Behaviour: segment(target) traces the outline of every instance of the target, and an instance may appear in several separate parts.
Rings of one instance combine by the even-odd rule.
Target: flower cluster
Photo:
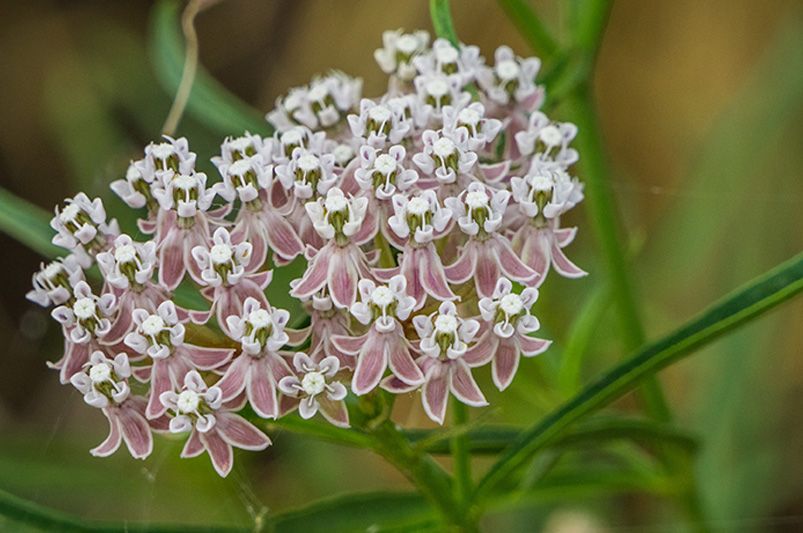
[[[233,447],[258,451],[270,445],[268,437],[254,425],[255,417],[272,420],[295,412],[306,419],[317,415],[338,427],[349,427],[348,396],[368,395],[379,389],[398,394],[419,391],[424,411],[434,422],[443,423],[449,397],[475,407],[488,404],[471,371],[491,364],[494,385],[503,391],[513,380],[521,358],[541,354],[550,344],[532,335],[540,326],[531,309],[550,270],[569,278],[586,275],[564,253],[577,229],[561,225],[562,216],[583,199],[583,186],[570,172],[579,155],[571,146],[576,127],[551,120],[540,110],[545,91],[535,82],[540,60],[520,57],[501,46],[487,63],[477,47],[430,39],[426,32],[387,31],[374,57],[390,79],[386,95],[364,99],[361,81],[336,71],[280,97],[267,117],[276,132],[268,138],[248,133],[225,139],[212,162],[220,177],[212,179],[195,167],[197,158],[184,138],[152,142],[111,188],[127,205],[139,211],[138,230],[150,238],[138,243],[107,216],[102,201],[80,193],[55,210],[53,242],[70,252],[35,273],[29,299],[52,310],[65,335],[64,355],[52,366],[110,421],[110,436],[91,453],[106,456],[125,443],[132,456],[143,459],[153,450],[153,432],[188,433],[182,458],[207,452],[222,477],[232,469]],[[306,329],[290,328],[304,319],[272,305],[268,293],[287,299],[288,292],[308,314]],[[299,276],[288,285],[269,288],[275,268],[297,268]],[[87,269],[97,265],[103,282],[95,284]],[[240,412],[249,403],[250,422]]]

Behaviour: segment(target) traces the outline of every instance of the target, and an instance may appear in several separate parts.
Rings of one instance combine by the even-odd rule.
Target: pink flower
[[[478,181],[469,186],[462,199],[458,197],[448,198],[445,203],[450,207],[462,231],[470,237],[469,241],[463,246],[456,261],[445,268],[446,278],[452,283],[464,283],[473,277],[479,297],[490,297],[502,273],[510,278],[527,285],[533,285],[537,283],[540,274],[526,265],[514,252],[508,239],[499,233],[502,224],[502,220],[510,195],[507,190],[499,190],[492,193]]]
[[[500,278],[497,284],[492,298],[482,298],[479,303],[480,311],[486,326],[477,343],[468,350],[463,359],[470,367],[482,366],[492,360],[492,379],[500,391],[510,386],[519,364],[520,354],[530,357],[540,354],[550,346],[552,342],[528,336],[539,329],[539,321],[530,314],[530,309],[538,295],[537,288],[526,288],[519,294],[512,293],[512,284],[507,278]]]
[[[226,318],[233,315],[240,315],[246,298],[253,298],[267,305],[264,291],[272,279],[272,270],[256,273],[247,273],[246,268],[250,261],[252,247],[250,243],[244,242],[233,244],[229,232],[224,228],[218,228],[214,233],[211,247],[199,246],[192,249],[192,255],[201,270],[201,284],[207,286],[202,292],[213,301],[210,310],[205,312],[191,311],[190,315],[195,323],[205,323],[214,312],[221,328],[226,332]]]
[[[463,358],[467,351],[469,342],[474,338],[479,329],[479,323],[472,319],[464,320],[459,317],[453,302],[443,302],[433,320],[432,316],[419,315],[413,318],[413,323],[420,338],[420,350],[423,354],[416,360],[426,379],[421,387],[423,407],[428,416],[435,422],[442,424],[445,416],[449,391],[462,402],[472,406],[483,406],[488,404],[484,396],[474,380],[469,367]],[[383,388],[394,393],[408,392],[418,387],[406,384],[395,377],[388,377],[382,383]]]
[[[32,276],[33,289],[26,294],[27,299],[38,304],[43,307],[65,304],[72,298],[74,289],[78,282],[84,281],[84,273],[75,255],[69,255],[63,258],[59,258],[47,264],[41,263],[40,270]]]
[[[380,200],[389,200],[399,191],[405,191],[415,184],[419,177],[415,170],[404,168],[403,164],[406,157],[406,149],[400,145],[393,145],[386,152],[365,144],[360,148],[359,155],[360,168],[355,170],[354,176],[361,189],[368,191],[370,195]]]
[[[499,119],[485,117],[485,107],[479,102],[474,102],[462,108],[458,108],[451,106],[444,107],[443,114],[444,130],[454,136],[457,129],[462,128],[466,129],[468,149],[476,152],[484,149],[495,139],[502,127],[502,123]]]
[[[337,357],[331,356],[326,357],[317,363],[304,353],[296,353],[293,359],[294,366],[299,376],[285,376],[279,383],[280,390],[286,395],[301,399],[299,406],[299,413],[303,419],[312,418],[319,410],[327,421],[339,427],[349,427],[349,418],[344,399],[348,393],[345,386],[339,382],[332,380],[339,370],[339,361]]]
[[[313,130],[331,127],[338,123],[343,116],[355,108],[360,100],[362,85],[362,79],[349,77],[341,72],[333,71],[330,75],[313,79],[308,87],[298,87],[290,90],[286,97],[277,99],[275,109],[268,114],[267,118],[278,130],[283,132],[297,125],[301,124]]]
[[[183,377],[183,387],[178,393],[171,389],[160,394],[160,400],[165,410],[170,409],[176,415],[170,420],[169,428],[172,433],[184,433],[189,431],[190,435],[181,453],[181,458],[194,457],[206,450],[209,455],[216,471],[222,477],[226,477],[233,466],[233,446],[243,449],[256,451],[263,450],[271,444],[270,439],[253,425],[240,416],[227,410],[223,404],[220,389],[216,386],[208,388],[198,372],[193,370]]]
[[[446,75],[459,81],[462,87],[473,81],[478,67],[482,64],[483,60],[480,55],[480,51],[477,46],[461,44],[456,47],[444,38],[438,38],[433,43],[431,49],[419,54],[412,60],[415,67],[422,76],[418,77],[430,76],[435,74]]]
[[[363,395],[375,389],[389,365],[392,374],[408,385],[414,386],[422,383],[424,377],[412,358],[410,345],[399,322],[408,318],[415,304],[415,299],[405,294],[406,282],[403,276],[397,275],[392,278],[388,286],[378,286],[371,280],[360,280],[359,287],[361,301],[353,304],[350,309],[353,316],[362,324],[370,327],[369,331],[363,335],[355,337],[336,336],[331,339],[337,350],[348,355],[357,357],[356,367],[351,386],[353,392],[357,395]]]
[[[159,400],[161,394],[166,391],[177,388],[186,374],[194,369],[207,370],[217,369],[229,361],[235,351],[228,349],[204,347],[184,343],[185,327],[179,320],[175,305],[170,301],[165,301],[158,306],[156,313],[152,314],[144,309],[135,309],[132,314],[135,329],[124,338],[124,343],[139,354],[146,355],[152,359],[152,367],[138,367],[139,377],[150,380],[150,391],[146,413],[147,419],[154,419],[163,415],[166,409]]]
[[[93,456],[106,457],[115,452],[123,440],[133,458],[144,459],[150,455],[153,445],[151,427],[144,416],[145,402],[143,398],[131,395],[127,379],[132,375],[127,355],[121,352],[112,361],[102,351],[94,351],[83,371],[75,374],[69,380],[83,395],[86,403],[102,410],[109,423],[109,435],[101,444],[90,451]],[[157,421],[154,429],[164,429],[163,421]]]
[[[346,368],[353,369],[353,358],[337,351],[332,341],[335,336],[349,336],[349,314],[346,309],[334,307],[331,297],[323,293],[317,293],[305,299],[305,308],[310,317],[309,335],[310,339],[310,345],[308,352],[313,361],[318,361],[330,354],[338,357],[340,364],[340,368]],[[300,343],[290,342],[295,345]]]
[[[100,198],[90,200],[86,194],[80,193],[73,198],[65,199],[65,205],[62,209],[56,208],[55,217],[51,220],[50,225],[57,233],[52,240],[53,244],[66,249],[73,253],[81,267],[88,268],[92,265],[93,259],[96,254],[107,249],[113,240],[119,233],[119,227],[117,221],[113,219],[107,222],[105,209]]]
[[[242,353],[236,357],[216,385],[220,390],[224,401],[233,400],[244,391],[254,411],[263,418],[276,418],[280,412],[277,391],[278,382],[284,377],[292,375],[284,353],[279,351],[290,339],[284,328],[289,320],[289,313],[282,309],[274,309],[253,298],[248,298],[244,304],[242,313],[227,317],[227,329],[230,337],[241,344]]]

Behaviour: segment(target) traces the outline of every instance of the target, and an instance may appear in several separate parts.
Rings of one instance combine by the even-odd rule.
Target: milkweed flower
[[[240,416],[228,410],[222,401],[220,389],[216,386],[208,387],[197,371],[192,370],[183,377],[183,388],[163,392],[159,397],[165,409],[172,411],[174,415],[169,422],[170,433],[185,433],[189,431],[190,435],[181,453],[181,457],[195,457],[206,451],[209,455],[215,469],[221,477],[226,477],[233,466],[233,447],[255,451],[263,450],[271,444],[270,439],[252,424]]]
[[[74,288],[78,282],[85,280],[84,273],[76,257],[71,255],[46,263],[41,263],[40,270],[33,275],[32,280],[33,289],[26,294],[27,299],[44,307],[63,304],[72,298]]]
[[[96,254],[107,249],[113,240],[119,233],[119,227],[115,219],[107,221],[106,212],[101,199],[97,198],[91,201],[85,193],[79,193],[75,197],[66,199],[63,208],[56,208],[55,217],[51,220],[50,225],[57,233],[52,240],[53,244],[69,250],[75,257],[80,265],[84,268],[90,267]]]
[[[412,63],[414,58],[425,51],[429,43],[430,37],[428,32],[421,30],[405,34],[402,30],[383,31],[382,37],[383,47],[374,51],[374,58],[384,73],[394,75],[404,81],[411,81],[418,73]]]
[[[347,392],[346,387],[339,382],[333,380],[339,369],[339,361],[337,357],[331,356],[326,357],[317,363],[304,353],[295,353],[293,362],[297,375],[287,376],[281,379],[278,386],[285,395],[296,398],[300,398],[299,413],[303,419],[312,418],[317,412],[321,413],[325,419],[334,425],[341,427],[349,427],[348,411],[344,402]]]

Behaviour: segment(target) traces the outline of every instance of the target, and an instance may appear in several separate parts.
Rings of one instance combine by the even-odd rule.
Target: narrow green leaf
[[[221,135],[240,135],[246,130],[256,134],[268,135],[272,133],[272,128],[264,119],[263,114],[254,109],[230,92],[199,66],[187,106],[187,112],[195,118]],[[185,56],[184,51],[184,41],[180,28],[180,8],[183,3],[173,0],[162,0],[155,5],[152,17],[150,34],[150,45],[157,76],[165,88],[171,95],[175,93],[180,83]]]
[[[50,242],[55,232],[49,227],[49,220],[53,217],[43,209],[17,196],[3,188],[0,188],[0,230],[43,256],[49,258],[54,257],[62,250]]]
[[[276,420],[267,421],[251,417],[251,421],[265,426],[270,433],[279,430],[285,430],[337,444],[362,448],[368,448],[371,443],[370,437],[354,428],[350,429],[339,428],[327,422],[314,419],[306,420],[292,414]]]
[[[432,509],[423,497],[416,493],[377,492],[341,495],[319,501],[292,511],[281,513],[267,520],[271,530],[278,533],[302,531],[306,533],[320,532],[325,533],[384,530],[419,523],[423,520],[431,520],[434,514]]]
[[[480,497],[490,492],[495,486],[527,461],[537,452],[556,440],[572,423],[629,392],[639,385],[642,380],[729,331],[773,308],[803,290],[803,252],[733,293],[672,333],[638,351],[635,355],[616,366],[563,405],[521,435],[492,467],[481,481],[475,496]]]
[[[454,45],[458,47],[459,41],[454,26],[449,4],[449,0],[430,0],[430,13],[434,29],[437,36],[446,39]]]
[[[508,17],[516,26],[521,34],[528,42],[534,51],[540,54],[542,58],[547,60],[552,58],[559,47],[532,7],[526,0],[498,0],[498,2],[506,13]]]

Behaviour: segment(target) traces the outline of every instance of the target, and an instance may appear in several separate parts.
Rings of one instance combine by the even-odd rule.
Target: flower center
[[[209,254],[211,260],[214,264],[219,265],[227,263],[231,261],[233,254],[231,247],[226,244],[217,244],[211,247]]]
[[[466,205],[473,210],[483,208],[487,208],[489,200],[487,194],[483,191],[471,191],[466,194],[465,201]]]
[[[153,146],[151,152],[154,157],[160,159],[165,160],[169,158],[173,155],[173,146],[168,143],[160,143]]]
[[[142,332],[149,336],[156,336],[164,330],[165,326],[165,322],[160,316],[156,315],[150,315],[142,322],[141,327]]]
[[[450,138],[442,137],[436,141],[433,145],[433,150],[436,155],[444,159],[451,155],[455,152],[456,147],[454,143]]]
[[[319,159],[314,154],[306,153],[299,157],[297,163],[300,169],[301,169],[305,172],[310,172],[318,168],[319,164]]]
[[[442,47],[437,47],[435,51],[436,55],[436,59],[441,63],[455,63],[458,58],[458,51],[452,46],[446,46]]]
[[[55,261],[48,264],[43,271],[45,278],[52,280],[61,274],[63,269],[61,263]]]
[[[179,395],[176,404],[178,410],[182,413],[192,413],[197,412],[200,402],[200,397],[198,393],[190,390],[184,390]]]
[[[229,166],[228,171],[230,175],[242,176],[251,170],[251,164],[249,160],[243,159],[239,159]]]
[[[329,213],[338,212],[346,210],[348,206],[348,201],[344,195],[334,194],[327,194],[325,201],[325,205],[326,209]]]
[[[455,334],[457,330],[458,324],[456,317],[449,315],[445,315],[441,314],[435,319],[434,324],[435,329],[438,333]]]
[[[64,207],[59,216],[60,221],[64,223],[71,222],[77,217],[81,210],[77,205],[73,204],[69,204]]]
[[[75,315],[78,319],[85,320],[94,317],[96,308],[93,298],[84,297],[86,298],[81,298],[76,301],[73,307],[73,311]]]
[[[385,122],[391,118],[391,111],[386,107],[382,105],[378,105],[371,108],[368,112],[369,118],[377,122]]]
[[[105,382],[110,381],[111,375],[111,369],[109,365],[105,363],[99,363],[91,367],[89,371],[89,376],[93,384],[97,384]]]
[[[479,113],[473,109],[465,108],[458,113],[458,120],[460,123],[475,126],[479,123],[481,117]]]
[[[301,385],[305,393],[310,396],[314,396],[321,393],[325,388],[326,384],[325,379],[323,374],[319,372],[308,372],[302,379]]]
[[[253,325],[254,329],[261,329],[269,327],[272,323],[270,315],[266,310],[262,309],[258,309],[258,310],[251,312],[248,317],[248,321]]]
[[[548,146],[555,146],[561,143],[562,136],[559,130],[556,126],[552,125],[548,125],[541,129],[539,136],[542,141]]]
[[[418,216],[422,216],[429,211],[429,203],[424,199],[420,197],[414,197],[409,200],[407,205],[407,209],[408,213]]]
[[[382,154],[378,156],[374,162],[374,168],[378,171],[384,175],[388,175],[395,170],[397,164],[395,158],[387,154]]]
[[[292,129],[281,135],[280,141],[284,146],[293,145],[299,145],[302,140],[302,133],[297,129]],[[287,103],[284,104],[287,105]]]
[[[500,79],[507,81],[517,78],[520,70],[518,65],[515,61],[511,60],[504,60],[496,65],[496,73]]]
[[[501,298],[499,305],[502,310],[508,315],[515,315],[519,313],[523,310],[523,303],[520,296],[516,294],[507,294]]]
[[[435,78],[427,83],[426,88],[427,93],[432,96],[438,98],[445,96],[448,92],[449,88],[447,82],[439,78]]]
[[[396,48],[404,54],[409,55],[416,51],[418,47],[418,42],[416,38],[412,35],[408,34],[403,34],[397,39],[396,44]]]
[[[354,157],[354,153],[353,149],[349,146],[345,144],[341,144],[336,146],[332,152],[337,162],[340,166],[344,166]]]
[[[395,298],[394,294],[389,288],[382,286],[376,288],[371,295],[371,301],[376,305],[381,308],[385,308],[394,302]]]
[[[115,260],[119,263],[127,263],[133,261],[136,257],[136,249],[131,245],[121,245],[116,248],[114,254]]]

